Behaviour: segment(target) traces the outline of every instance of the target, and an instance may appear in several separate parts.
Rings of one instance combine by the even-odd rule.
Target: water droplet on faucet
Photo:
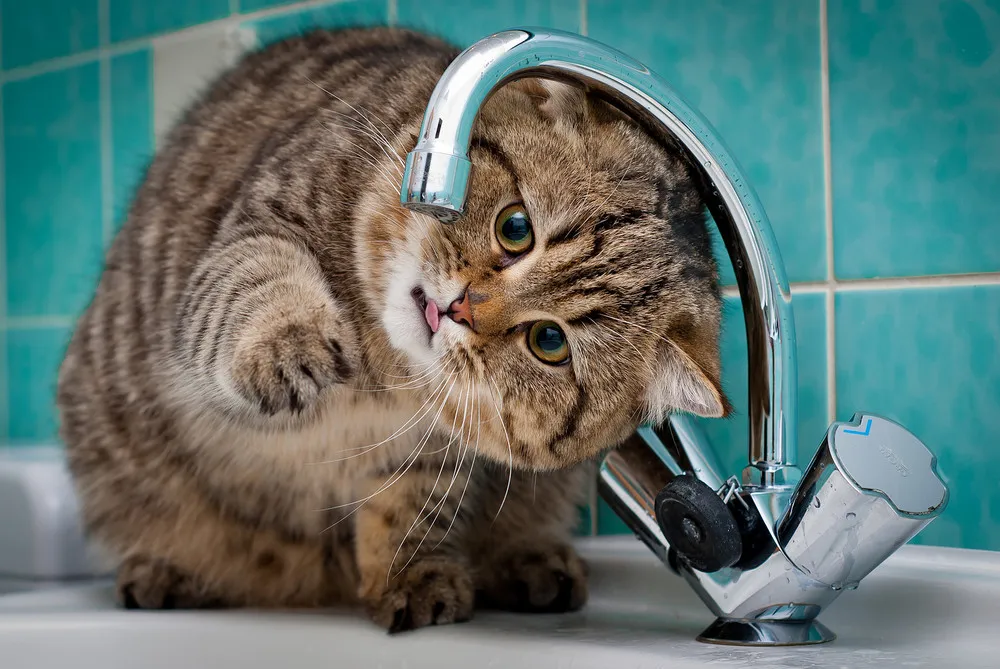
[[[848,512],[846,515],[846,519],[851,520],[855,519],[856,517],[856,513],[852,512]]]
[[[814,498],[813,503],[814,507],[818,509],[821,507],[821,502],[819,498]]]

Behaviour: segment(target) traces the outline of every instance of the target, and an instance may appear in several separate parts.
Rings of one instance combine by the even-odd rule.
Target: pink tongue
[[[435,302],[429,300],[425,308],[425,318],[433,333],[436,333],[439,327],[439,314],[437,306]]]

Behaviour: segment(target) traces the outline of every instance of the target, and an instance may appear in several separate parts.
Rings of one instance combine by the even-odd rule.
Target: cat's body
[[[218,82],[181,122],[157,157],[109,254],[97,294],[78,326],[59,377],[62,430],[89,531],[119,559],[118,594],[128,606],[312,606],[361,600],[379,624],[396,629],[467,619],[477,593],[492,605],[525,610],[569,610],[586,598],[585,567],[568,544],[585,487],[585,462],[624,437],[641,420],[678,408],[716,416],[725,410],[718,388],[718,293],[700,206],[685,171],[647,138],[607,110],[587,112],[584,96],[531,82],[502,90],[484,107],[474,140],[469,214],[451,228],[398,207],[400,159],[413,146],[427,98],[456,50],[412,32],[381,30],[312,33],[252,55]],[[533,247],[513,254],[498,246],[494,221],[511,202],[523,202],[531,216]],[[573,354],[562,365],[546,364],[524,337],[540,319],[559,324]]]

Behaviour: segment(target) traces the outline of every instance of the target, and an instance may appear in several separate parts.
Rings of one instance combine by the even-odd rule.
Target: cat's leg
[[[93,527],[97,539],[121,557],[116,576],[116,593],[119,604],[127,608],[152,609],[179,609],[233,607],[312,607],[355,602],[353,557],[347,543],[339,546],[321,542],[321,538],[292,537],[227,516],[203,498],[195,488],[174,483],[174,488],[185,489],[184,500],[162,500],[156,513],[131,511],[133,519],[121,524],[110,510]]]
[[[268,416],[282,412],[301,413],[309,409],[325,387],[348,380],[357,368],[359,357],[357,341],[344,307],[333,298],[330,286],[319,265],[305,245],[285,235],[272,234],[251,227],[231,233],[213,247],[199,263],[189,279],[185,296],[177,311],[174,342],[175,358],[181,360],[186,379],[179,392],[196,403],[206,401],[229,412]]]
[[[487,607],[524,612],[564,612],[580,609],[587,600],[587,566],[571,545],[572,532],[579,520],[578,507],[585,493],[590,466],[579,466],[569,470],[536,474],[514,472],[507,491],[507,477],[494,473],[489,482],[489,497],[482,502],[482,515],[475,533],[476,541],[474,551],[477,595],[480,603]],[[504,504],[497,514],[502,499]]]
[[[469,517],[474,514],[476,492],[467,486],[469,465],[456,466],[455,458],[444,458],[422,455],[394,469],[370,477],[361,488],[363,498],[371,496],[356,514],[356,558],[360,580],[358,593],[375,623],[394,633],[431,625],[461,622],[471,618],[474,604],[474,587],[466,545]],[[429,453],[443,447],[432,442],[422,450]]]

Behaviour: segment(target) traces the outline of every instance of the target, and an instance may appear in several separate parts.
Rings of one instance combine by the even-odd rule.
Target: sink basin
[[[9,669],[72,667],[76,669],[166,669],[232,666],[243,669],[391,667],[428,668],[485,666],[490,667],[547,668],[668,667],[675,669],[712,666],[820,667],[997,667],[997,624],[1000,620],[1000,554],[966,550],[905,546],[863,581],[858,591],[843,594],[820,619],[839,636],[831,645],[792,648],[743,648],[706,645],[693,639],[713,618],[685,583],[655,560],[649,551],[630,537],[583,539],[578,546],[592,567],[591,599],[584,611],[567,615],[522,615],[480,612],[472,622],[457,626],[434,627],[390,638],[354,611],[300,613],[239,611],[183,612],[141,612],[116,610],[107,584],[0,597],[0,666]]]

